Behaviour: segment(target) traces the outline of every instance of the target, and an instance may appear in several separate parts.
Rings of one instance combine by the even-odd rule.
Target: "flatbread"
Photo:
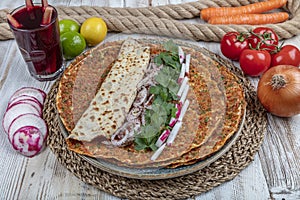
[[[128,113],[131,106],[136,96],[137,85],[143,77],[150,60],[150,48],[147,46],[143,46],[133,39],[125,40],[120,50],[118,57],[94,98],[77,123],[67,139],[74,139],[80,141],[90,141],[99,136],[103,136],[103,140],[107,140],[125,121],[126,113]]]
[[[196,50],[189,48],[184,48],[184,51],[192,55],[190,76],[192,76],[190,84],[192,89],[189,93],[188,98],[191,102],[189,109],[184,119],[183,126],[172,146],[165,149],[158,159],[154,161],[149,160],[153,153],[150,151],[135,151],[133,145],[122,148],[118,148],[107,145],[99,145],[101,141],[98,136],[89,142],[80,142],[73,140],[67,140],[68,148],[78,153],[90,156],[96,158],[104,159],[121,166],[142,168],[151,167],[179,166],[196,162],[210,155],[222,147],[226,142],[236,131],[240,124],[242,113],[235,110],[234,101],[226,101],[228,95],[232,95],[243,101],[243,95],[242,88],[238,87],[234,93],[230,93],[224,81],[234,81],[234,85],[239,84],[236,79],[226,79],[230,76],[235,76],[225,68],[222,68],[204,49]],[[149,41],[146,45],[150,46],[151,56],[158,54],[162,49],[161,44],[149,44]],[[120,46],[120,42],[113,42],[108,45],[111,51],[116,51]],[[62,107],[58,110],[71,110],[62,103],[63,100],[69,100],[70,96],[56,103]],[[205,146],[205,156],[202,154],[195,155],[191,153]],[[238,117],[233,120],[226,119],[224,115],[228,115],[229,110]],[[100,51],[105,51],[105,48],[99,47],[93,49],[92,54],[96,55]],[[76,76],[75,70],[71,69],[67,69],[70,76]],[[62,119],[63,123],[72,130],[72,125],[66,120]],[[61,89],[67,91],[72,89],[63,87],[59,87],[59,94],[64,93]],[[77,111],[77,107],[72,107],[73,111]],[[108,55],[116,53],[108,51]],[[219,137],[226,134],[224,138]],[[65,118],[61,114],[60,118]],[[74,90],[70,92],[74,94]],[[75,105],[74,101],[71,105]],[[234,94],[241,91],[240,93]]]

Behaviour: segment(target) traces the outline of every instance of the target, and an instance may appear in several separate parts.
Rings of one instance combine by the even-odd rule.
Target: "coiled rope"
[[[81,23],[86,19],[93,16],[100,17],[105,21],[110,32],[118,32],[168,36],[176,38],[188,39],[198,41],[213,41],[218,42],[226,32],[233,31],[244,32],[254,28],[256,26],[244,25],[212,25],[201,22],[199,15],[201,9],[209,7],[232,6],[230,7],[246,5],[260,0],[228,0],[224,1],[214,0],[209,1],[205,0],[198,0],[200,1],[181,4],[138,8],[119,8],[88,6],[78,6],[74,7],[60,6],[56,7],[58,11],[60,19],[73,19],[80,23]],[[300,34],[300,0],[289,0],[283,9],[290,13],[290,19],[284,23],[272,24],[263,25],[274,29],[278,35],[280,39],[287,39],[299,34]],[[0,11],[0,40],[14,39],[6,20],[6,15],[12,10],[4,9]],[[193,18],[197,18],[199,22],[190,22],[187,20]]]

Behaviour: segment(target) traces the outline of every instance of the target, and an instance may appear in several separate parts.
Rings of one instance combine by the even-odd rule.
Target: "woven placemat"
[[[66,143],[59,127],[59,124],[55,101],[58,88],[59,80],[54,83],[47,97],[44,107],[43,113],[49,129],[49,135],[47,141],[49,147],[57,157],[58,161],[72,173],[84,182],[110,194],[121,198],[136,199],[180,199],[189,198],[198,195],[234,178],[238,173],[251,163],[262,142],[264,135],[267,122],[266,113],[257,98],[256,92],[251,84],[233,64],[215,55],[215,59],[229,68],[240,80],[244,87],[246,100],[248,104],[246,112],[246,118],[240,135],[228,152],[210,165],[194,173],[180,177],[162,180],[143,180],[127,178],[105,172],[101,170],[89,163],[77,154],[67,149]]]

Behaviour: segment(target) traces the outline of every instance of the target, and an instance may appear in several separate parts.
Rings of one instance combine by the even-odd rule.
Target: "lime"
[[[66,32],[60,36],[60,40],[62,45],[64,57],[68,60],[73,58],[77,56],[83,52],[86,47],[86,43],[84,38],[79,33],[75,32]]]
[[[80,28],[79,24],[75,21],[70,19],[62,19],[64,20],[60,20],[59,23],[60,35],[65,34],[63,33],[71,31],[75,32],[79,32],[79,28]]]
[[[80,29],[80,34],[84,37],[87,42],[88,45],[91,46],[97,45],[99,43],[104,40],[107,34],[107,28],[106,24],[103,20],[102,18],[92,17],[87,19],[83,22],[83,23]]]

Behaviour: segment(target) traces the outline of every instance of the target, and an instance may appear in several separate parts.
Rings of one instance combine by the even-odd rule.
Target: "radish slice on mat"
[[[178,121],[182,121],[185,114],[188,108],[190,102],[188,101],[190,100],[186,100],[183,105],[182,108],[180,115],[178,119]]]
[[[29,104],[23,103],[20,103],[13,105],[7,109],[6,113],[4,115],[2,122],[3,127],[6,133],[8,133],[9,127],[15,118],[16,118],[21,115],[29,113],[32,113],[39,116],[40,115],[40,111],[38,110],[33,106]]]
[[[172,144],[174,141],[182,125],[182,122],[180,121],[178,121],[175,125],[170,134],[167,140],[167,144],[168,146],[172,145]]]
[[[23,155],[27,156],[28,157],[32,157],[38,154],[43,148],[44,138],[43,133],[37,128],[33,126],[24,126],[19,129],[13,133],[12,140],[11,142],[14,149]]]
[[[157,159],[164,149],[166,145],[166,143],[163,144],[163,145],[159,147],[151,157],[152,162],[153,161]]]
[[[185,58],[184,52],[183,51],[181,47],[179,45],[178,48],[178,54],[180,63],[182,64]]]
[[[43,91],[39,89],[32,87],[24,87],[19,89],[11,96],[11,97],[9,101],[9,102],[11,101],[15,98],[20,97],[18,96],[25,95],[32,96],[39,100],[40,103],[43,104],[46,97],[46,93]]]
[[[9,128],[8,133],[9,138],[10,142],[13,142],[13,139],[16,131],[23,127],[33,127],[37,128],[40,132],[42,137],[45,138],[47,137],[48,133],[48,131],[47,126],[45,122],[40,116],[30,113],[28,114],[24,114],[19,116],[14,119]]]
[[[155,144],[157,147],[160,147],[167,139],[170,133],[170,130],[166,129],[168,130],[163,131],[163,132],[160,136]]]
[[[42,115],[42,106],[39,101],[31,99],[18,99],[14,101],[13,101],[10,103],[9,104],[7,110],[8,110],[13,106],[17,104],[29,104],[36,108],[39,112],[39,115]]]

